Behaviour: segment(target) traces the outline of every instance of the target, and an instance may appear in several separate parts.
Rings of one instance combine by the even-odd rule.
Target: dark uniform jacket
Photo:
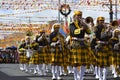
[[[103,30],[103,29],[106,27],[102,25],[98,25],[97,27],[96,25],[95,34],[96,38],[101,41],[107,41],[112,37],[112,33],[111,32],[107,32]],[[104,31],[104,32],[103,33],[103,31]]]
[[[39,42],[38,39],[38,38],[42,36],[36,36],[36,41],[39,45],[40,46],[45,46],[49,43],[48,42],[46,38],[42,38]]]
[[[75,29],[79,29],[75,26],[75,23],[74,22],[70,24],[70,36],[73,37],[80,38],[84,38],[85,34],[85,33],[90,34],[91,32],[89,28],[88,29],[87,25],[81,25],[80,28],[84,27],[83,28],[85,29],[81,30],[80,34],[74,34]]]

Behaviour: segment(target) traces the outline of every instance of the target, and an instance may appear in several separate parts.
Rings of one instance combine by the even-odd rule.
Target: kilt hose
[[[109,44],[100,44],[100,47],[98,47],[97,56],[97,62],[98,66],[103,67],[109,67],[112,63],[112,56],[111,58],[112,54],[112,51],[110,50],[110,46],[107,45]]]
[[[89,46],[88,46],[83,42],[85,41],[72,41],[71,47],[72,46],[71,52],[71,56],[72,56],[70,60],[71,60],[71,66],[77,66],[86,65],[90,65],[90,50]]]
[[[35,64],[35,65],[39,64],[39,55],[37,51],[34,51],[32,56],[30,58],[29,64]]]
[[[47,64],[50,63],[51,56],[50,53],[49,49],[50,51],[49,47],[45,46],[41,46],[43,47],[40,47],[40,49],[38,53],[39,53],[39,63],[41,64],[45,63],[43,64]]]

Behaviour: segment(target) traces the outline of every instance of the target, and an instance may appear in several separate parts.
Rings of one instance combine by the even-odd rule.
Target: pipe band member
[[[64,49],[64,45],[65,39],[63,35],[59,32],[60,24],[58,23],[56,23],[52,26],[54,27],[54,31],[51,33],[50,34],[50,42],[51,50],[52,60],[51,58],[52,66],[52,78],[53,80],[56,79],[61,79],[60,75],[59,71],[60,73],[60,68],[58,67],[61,67],[64,62],[64,54],[63,56]],[[54,71],[57,70],[56,72]]]
[[[90,49],[89,48],[87,41],[85,39],[85,34],[91,34],[91,31],[87,25],[84,21],[82,17],[82,12],[80,11],[75,11],[73,17],[74,21],[71,23],[69,27],[70,27],[70,31],[71,43],[70,42],[71,46],[72,50],[71,48],[72,56],[73,56],[71,60],[71,65],[75,67],[73,67],[74,71],[74,79],[77,80],[77,75],[81,76],[80,77],[80,80],[83,80],[83,76],[85,71],[85,66],[88,65],[90,60],[89,59],[89,53],[88,53]],[[80,71],[77,70],[77,66],[78,68],[80,65]],[[79,73],[81,74],[78,74]]]
[[[95,36],[97,40],[96,43],[98,44],[95,46],[97,53],[96,51],[97,55],[97,63],[99,70],[98,69],[99,73],[99,79],[102,80],[100,79],[106,80],[107,68],[108,67],[111,65],[111,57],[110,57],[112,53],[111,49],[110,51],[111,46],[109,45],[109,41],[112,36],[112,32],[110,27],[108,27],[105,23],[105,18],[103,16],[99,16],[98,18],[97,16],[97,24],[95,28]]]

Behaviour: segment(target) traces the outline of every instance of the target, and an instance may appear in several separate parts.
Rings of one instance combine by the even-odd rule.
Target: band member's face
[[[99,19],[98,24],[103,24],[104,22],[104,20],[100,20]]]
[[[82,15],[75,15],[75,17],[74,17],[76,21],[80,21],[82,19]]]
[[[55,33],[56,32],[59,32],[59,28],[54,28]]]

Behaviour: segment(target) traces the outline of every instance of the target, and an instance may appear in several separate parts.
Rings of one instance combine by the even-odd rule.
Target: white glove
[[[119,50],[119,44],[115,44],[114,47],[115,50]]]
[[[50,46],[56,46],[56,43],[54,42],[50,44],[52,45]]]
[[[55,43],[58,44],[60,43],[60,40],[59,40]]]

